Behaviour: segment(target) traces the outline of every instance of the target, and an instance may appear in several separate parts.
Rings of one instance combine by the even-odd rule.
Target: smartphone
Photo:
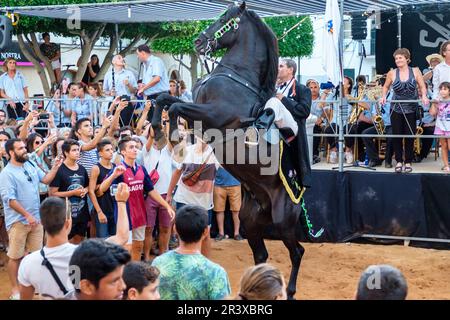
[[[131,97],[127,95],[122,95],[120,99],[122,100],[120,101],[125,101],[123,100],[127,101],[130,101],[131,99]]]
[[[114,198],[117,193],[118,188],[118,184],[112,184],[110,188],[110,192],[111,196],[114,196]]]
[[[111,111],[108,110],[106,113],[106,116],[107,118],[111,116],[112,115]]]
[[[39,105],[35,104],[32,104],[31,109],[31,111],[37,111],[39,109]]]

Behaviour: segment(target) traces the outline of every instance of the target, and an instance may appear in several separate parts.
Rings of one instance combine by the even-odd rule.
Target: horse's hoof
[[[258,130],[254,127],[253,126],[248,128],[247,129],[245,132],[245,144],[249,145],[250,146],[254,146],[258,145],[259,141],[259,135]]]

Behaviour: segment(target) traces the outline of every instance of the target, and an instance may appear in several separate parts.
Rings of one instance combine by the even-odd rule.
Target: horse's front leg
[[[154,108],[153,115],[151,121],[151,125],[153,129],[155,136],[155,140],[157,141],[162,138],[164,134],[162,128],[161,122],[162,118],[162,112],[164,108],[163,106],[156,103],[152,107]]]

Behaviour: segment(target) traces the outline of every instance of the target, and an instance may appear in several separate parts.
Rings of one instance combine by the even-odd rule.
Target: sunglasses
[[[34,143],[38,145],[42,144],[42,141],[38,140],[37,139]]]
[[[30,182],[32,182],[32,179],[29,173],[24,168],[24,173],[27,177],[27,180]]]

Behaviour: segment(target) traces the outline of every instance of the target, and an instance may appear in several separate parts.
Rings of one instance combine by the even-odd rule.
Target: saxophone
[[[350,103],[355,102],[355,105],[353,106],[351,114],[350,113],[348,124],[351,125],[356,125],[359,117],[362,112],[364,111],[364,107],[359,106],[359,102],[364,96],[365,89],[364,88],[364,84],[360,83],[358,85],[358,94],[357,98],[351,97],[346,98],[348,99]]]
[[[376,86],[369,87],[367,88],[366,93],[367,96],[369,100],[374,101],[371,103],[375,103],[376,113],[376,115],[373,120],[373,123],[378,135],[383,135],[385,131],[385,125],[382,116],[381,110],[379,106],[379,102],[378,101],[382,94],[382,86],[374,85]]]
[[[376,113],[377,113],[373,120],[373,123],[378,135],[383,135],[385,131],[385,126],[378,103],[377,102],[375,107],[376,109]]]
[[[414,150],[417,155],[420,155],[421,149],[420,138],[418,137],[416,137],[414,141]],[[416,129],[416,135],[422,135],[424,131],[423,127],[420,124]]]

